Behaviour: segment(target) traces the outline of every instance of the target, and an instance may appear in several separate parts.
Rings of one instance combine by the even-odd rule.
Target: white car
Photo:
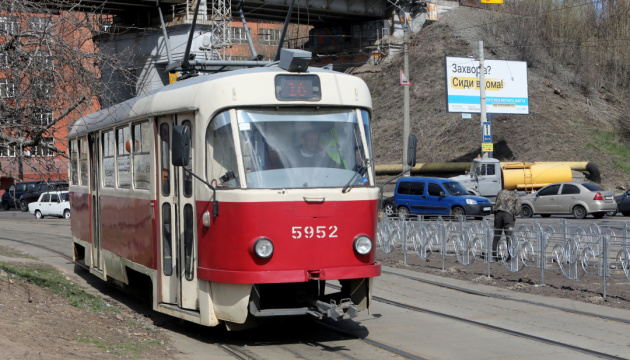
[[[70,220],[70,208],[69,195],[68,191],[51,191],[40,194],[38,201],[28,204],[29,211],[38,219],[42,219],[46,216],[52,216],[63,217]]]

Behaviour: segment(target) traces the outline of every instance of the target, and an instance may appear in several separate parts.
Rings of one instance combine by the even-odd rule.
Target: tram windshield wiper
[[[357,163],[358,168],[356,168],[355,172],[352,177],[342,190],[342,193],[346,193],[350,191],[356,182],[357,180],[357,176],[364,176],[367,170],[367,165],[364,160],[364,162],[359,166]]]

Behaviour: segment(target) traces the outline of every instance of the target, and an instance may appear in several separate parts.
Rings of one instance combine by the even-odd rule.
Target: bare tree
[[[120,55],[113,57],[100,53],[93,39],[104,34],[107,29],[104,25],[111,18],[96,6],[88,10],[80,0],[57,0],[45,2],[17,0],[0,0],[0,176],[23,180],[27,172],[42,179],[52,179],[67,178],[66,134],[69,126],[79,117],[99,109],[99,100],[107,85],[101,81],[99,69],[105,66],[121,70]]]

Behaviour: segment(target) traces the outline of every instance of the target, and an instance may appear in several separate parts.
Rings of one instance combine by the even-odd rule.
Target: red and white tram
[[[279,65],[200,76],[184,80],[79,119],[69,131],[71,223],[75,261],[83,261],[97,277],[151,291],[154,310],[208,326],[225,323],[230,330],[252,325],[257,317],[307,314],[337,318],[350,317],[369,306],[372,279],[380,274],[380,264],[374,260],[378,189],[375,185],[370,136],[371,96],[365,83],[356,77],[323,69],[306,68],[311,54],[302,58],[299,52],[284,51]],[[339,282],[338,292],[325,291],[325,283]]]

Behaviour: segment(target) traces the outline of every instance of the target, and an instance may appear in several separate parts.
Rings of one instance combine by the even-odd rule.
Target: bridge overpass
[[[312,26],[328,26],[343,22],[363,22],[387,18],[393,7],[404,5],[409,0],[294,0],[294,11],[291,20],[294,24],[300,21],[309,21]],[[159,25],[158,1],[154,0],[89,0],[82,3],[81,8],[87,10],[99,7],[110,13],[115,15],[122,24],[140,26]],[[285,18],[292,0],[244,0],[241,5],[247,18],[284,22]],[[193,7],[197,0],[159,0],[159,6],[164,14]],[[238,19],[239,15],[237,11],[240,1],[236,0],[208,1],[208,5],[202,0],[202,6],[213,7],[215,2],[223,2],[227,8],[233,9],[232,16]]]
[[[220,0],[85,0],[81,2],[85,11],[99,10],[111,15],[107,25],[111,33],[97,36],[101,51],[113,54],[126,52],[133,54],[128,59],[126,75],[102,69],[104,77],[110,79],[109,90],[103,105],[109,105],[163,86],[169,83],[169,71],[182,61],[190,31],[195,7],[198,1],[200,6],[191,49],[191,55],[200,70],[212,71],[229,70],[230,66],[207,66],[218,61],[226,61],[233,65],[256,58],[260,60],[272,60],[276,50],[282,26],[293,0],[246,0],[240,1]],[[426,1],[411,0],[295,0],[291,14],[289,32],[283,42],[284,47],[302,48],[314,53],[314,66],[330,64],[337,70],[343,70],[348,67],[362,65],[368,61],[381,60],[388,56],[391,37],[397,33],[402,37],[402,21],[409,21],[412,28],[419,29],[430,15]],[[431,0],[435,3],[447,3],[456,6],[456,0]],[[125,79],[135,78],[135,86],[124,85]],[[162,29],[161,19],[165,20],[166,36]],[[246,20],[249,30],[246,30],[241,14]],[[246,35],[249,31],[253,44],[249,42]]]

